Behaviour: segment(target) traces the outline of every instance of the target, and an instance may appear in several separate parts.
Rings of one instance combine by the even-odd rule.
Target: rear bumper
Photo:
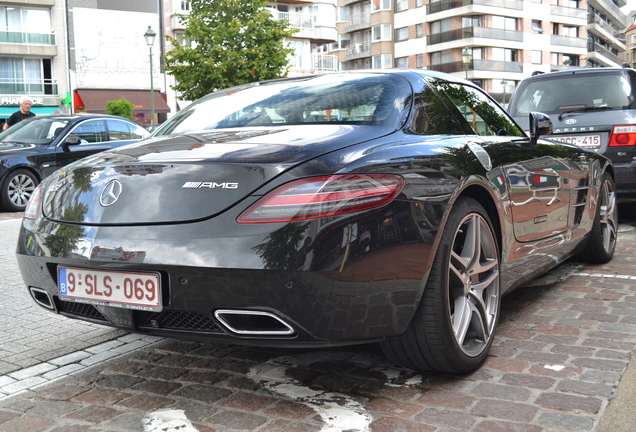
[[[433,235],[427,234],[428,241],[424,241],[413,216],[413,207],[405,202],[389,206],[400,223],[402,237],[383,244],[372,242],[369,246],[361,236],[348,245],[343,245],[343,228],[357,223],[361,232],[364,227],[381,226],[387,213],[376,212],[370,215],[354,216],[320,230],[310,225],[303,232],[313,234],[306,239],[279,240],[275,236],[282,228],[274,224],[250,227],[250,235],[237,236],[213,219],[189,224],[150,227],[95,227],[61,224],[50,221],[24,221],[18,243],[17,260],[26,286],[36,302],[49,310],[66,316],[120,328],[128,331],[182,339],[290,347],[346,344],[376,341],[401,334],[405,330],[418,307],[433,252],[432,245]],[[58,265],[103,271],[158,272],[161,276],[163,310],[159,312],[135,310],[109,306],[107,302],[89,304],[66,301],[58,294],[57,271]],[[279,260],[273,254],[286,249],[288,242],[299,245],[294,256]],[[263,324],[266,331],[260,335],[257,329],[249,328],[254,322]],[[249,311],[251,316],[244,317],[233,311]],[[218,310],[230,311],[219,319]],[[406,227],[412,231],[412,236],[405,234]]]

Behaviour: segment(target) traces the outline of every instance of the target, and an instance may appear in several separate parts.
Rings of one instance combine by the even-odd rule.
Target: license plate
[[[560,136],[553,136],[549,137],[550,139],[561,142],[575,145],[581,147],[595,148],[601,146],[601,135],[597,134],[591,135],[582,135]]]
[[[59,295],[66,300],[97,305],[117,307],[131,309],[153,311],[162,311],[160,277],[158,273],[144,273],[96,270],[59,266],[58,271],[58,283]]]

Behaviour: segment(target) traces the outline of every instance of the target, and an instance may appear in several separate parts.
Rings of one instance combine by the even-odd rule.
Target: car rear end
[[[586,68],[542,74],[527,78],[520,83],[510,102],[508,110],[515,120],[524,130],[528,130],[528,114],[535,110],[549,115],[553,123],[553,133],[549,138],[557,141],[570,143],[605,155],[614,162],[616,177],[617,192],[620,198],[636,198],[636,90],[636,70],[625,68]]]

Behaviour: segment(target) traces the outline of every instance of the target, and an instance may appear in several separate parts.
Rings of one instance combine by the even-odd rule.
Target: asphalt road
[[[373,345],[331,349],[286,350],[192,343],[139,336],[56,316],[35,305],[24,288],[13,256],[19,224],[15,214],[0,213],[0,432],[158,431],[175,432],[245,431],[398,432],[520,432],[563,431],[632,432],[636,423],[634,366],[629,365],[636,342],[636,205],[622,206],[618,251],[613,261],[600,267],[570,262],[502,300],[502,318],[491,354],[482,368],[467,376],[420,375],[392,367]]]

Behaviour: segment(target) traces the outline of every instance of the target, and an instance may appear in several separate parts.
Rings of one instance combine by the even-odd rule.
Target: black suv
[[[636,70],[629,68],[584,68],[543,74],[523,79],[511,99],[508,110],[518,124],[528,131],[528,112],[537,111],[550,115],[554,127],[553,134],[548,137],[553,140],[570,143],[604,154],[614,162],[616,177],[616,190],[619,198],[636,198],[636,161],[635,157],[636,133]]]

